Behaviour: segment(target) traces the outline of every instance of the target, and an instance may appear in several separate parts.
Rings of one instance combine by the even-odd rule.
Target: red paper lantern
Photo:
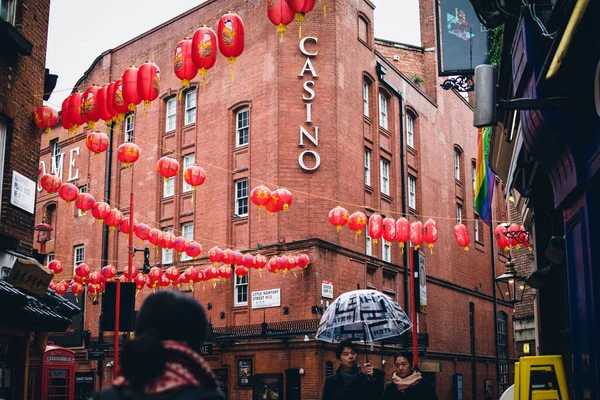
[[[135,266],[131,266],[131,268],[128,266],[124,268],[123,272],[123,276],[129,281],[135,278],[138,274],[138,270]]]
[[[168,287],[171,283],[171,281],[164,275],[162,275],[159,280],[158,283],[160,286],[164,288]]]
[[[69,103],[70,97],[68,97],[63,100],[61,107],[61,112],[60,117],[63,128],[70,132],[71,129],[73,125],[69,118]]]
[[[121,222],[120,227],[119,225],[120,232],[124,234],[128,234],[131,232],[131,228],[130,217],[125,217]],[[134,218],[133,223],[133,232],[135,232],[137,226],[137,222]]]
[[[80,263],[80,264],[76,266],[74,271],[76,276],[80,277],[81,278],[87,278],[89,274],[91,269],[87,263]],[[83,279],[82,282],[86,282]]]
[[[409,240],[410,234],[410,222],[406,218],[402,217],[396,221],[396,241],[398,241],[401,248],[403,253],[404,251],[405,243]]]
[[[270,199],[268,203],[264,206],[266,210],[269,214],[273,214],[279,211],[276,207],[276,204]]]
[[[56,293],[62,296],[65,295],[69,287],[69,285],[67,281],[65,280],[63,280],[56,284],[55,289],[54,289]]]
[[[179,173],[180,167],[179,162],[173,158],[167,156],[163,156],[165,157],[160,158],[157,164],[157,169],[160,175],[161,175],[167,180],[172,177],[173,177]]]
[[[194,259],[199,255],[201,254],[202,250],[201,244],[195,241],[191,241],[185,251],[186,254]]]
[[[176,238],[172,233],[168,232],[163,232],[162,241],[161,239],[160,245],[165,249],[171,249],[174,247]]]
[[[470,239],[468,233],[467,227],[463,224],[457,224],[454,228],[454,233],[455,239],[458,245],[466,250],[468,250],[468,246],[470,242]]]
[[[241,18],[236,13],[228,13],[221,17],[218,23],[218,43],[221,54],[226,57],[229,64],[232,64],[236,62],[236,58],[242,54],[244,49],[244,26]],[[233,69],[232,71],[232,81],[233,79]]]
[[[224,279],[227,279],[231,277],[233,273],[233,269],[228,265],[224,265],[226,264],[222,265],[221,265],[218,270],[219,276]]]
[[[243,277],[248,275],[249,272],[248,269],[243,266],[237,266],[235,269],[235,273],[239,278],[243,278]]]
[[[254,264],[255,260],[255,258],[252,254],[248,253],[247,253],[242,256],[242,258],[241,265],[247,268],[252,268]]]
[[[494,232],[494,236],[496,240],[498,247],[504,251],[504,252],[508,252],[510,248],[510,244],[508,239],[505,233],[507,232],[507,231],[506,227],[502,225],[498,225],[495,229]]]
[[[101,275],[99,272],[95,271],[91,273],[90,274],[88,278],[88,279],[91,284],[100,284],[101,280]]]
[[[275,275],[277,275],[280,269],[281,263],[281,261],[279,257],[271,257],[267,265],[267,271]]]
[[[190,86],[190,81],[196,76],[198,69],[194,63],[192,57],[192,40],[189,38],[185,38],[178,43],[175,50],[174,63],[174,69],[175,75],[182,81],[182,85],[185,89]]]
[[[234,261],[234,251],[230,249],[227,249],[223,251],[222,259],[221,260],[223,263],[231,265]]]
[[[99,119],[104,120],[107,125],[111,122],[113,116],[110,111],[107,107],[108,95],[108,86],[105,85],[100,88],[96,94],[96,102],[95,107],[97,108],[98,114]]]
[[[267,0],[267,9],[268,17],[271,22],[272,23],[277,26],[277,31],[280,35],[280,43],[283,42],[283,36],[286,31],[286,26],[294,20],[295,13],[288,4],[288,0]]]
[[[297,261],[297,266],[302,269],[306,269],[308,266],[310,262],[310,259],[308,255],[301,253],[302,254],[298,254],[296,259]]]
[[[108,281],[112,280],[116,275],[117,274],[117,270],[115,266],[113,265],[106,265],[108,266],[103,267],[101,271],[102,276]]]
[[[293,200],[291,192],[287,189],[283,188],[280,188],[271,193],[271,201],[276,211],[287,210],[291,205]]]
[[[158,281],[162,275],[162,270],[158,267],[152,267],[149,272],[148,275],[148,279],[151,281]]]
[[[233,259],[232,264],[235,265],[242,265],[243,263],[243,255],[242,253],[238,251],[234,251],[233,254]]]
[[[76,207],[81,211],[81,215],[87,213],[85,212],[93,208],[96,202],[94,197],[89,193],[80,193],[75,203]]]
[[[217,51],[217,39],[215,31],[208,26],[203,26],[195,31],[192,40],[192,59],[194,64],[199,70],[199,75],[203,78],[203,82],[206,83],[207,70],[213,67],[216,61]]]
[[[175,242],[173,248],[179,253],[180,257],[184,251],[185,252],[190,243],[190,240],[189,240],[184,237],[180,236],[181,237],[176,237]]]
[[[328,218],[330,223],[336,227],[337,232],[340,232],[343,226],[348,222],[349,218],[349,214],[347,210],[343,207],[337,206],[329,212]]]
[[[114,82],[112,90],[113,92],[111,97],[111,86],[109,85],[108,93],[111,98],[112,102],[112,107],[117,114],[116,116],[118,121],[124,121],[124,116],[129,110],[128,104],[125,101],[123,94],[123,83],[121,77]]]
[[[204,271],[205,279],[208,280],[212,280],[213,282],[213,286],[215,289],[217,280],[219,277],[219,269],[215,266],[208,266]]]
[[[68,114],[68,118],[72,125],[68,133],[71,133],[78,129],[85,121],[83,116],[82,103],[83,94],[80,92],[76,92],[71,94],[69,98]]]
[[[423,223],[419,221],[416,221],[410,224],[410,240],[413,245],[415,249],[419,249],[421,244],[423,241]]]
[[[80,295],[81,294],[84,292],[84,286],[77,282],[73,281],[72,281],[70,285],[71,292],[76,296]],[[78,298],[76,297],[77,302],[78,300]]]
[[[253,204],[257,205],[259,210],[265,208],[265,205],[270,202],[271,198],[271,191],[266,187],[261,185],[252,189],[250,196],[251,200]]]
[[[136,286],[136,296],[139,292],[139,291],[143,290],[144,286],[146,285],[148,280],[147,280],[146,276],[139,272],[133,280]]]
[[[188,282],[187,283],[191,285],[191,288],[193,292],[193,285],[198,282],[199,282],[199,273],[196,267],[188,267],[184,272],[183,277],[184,275],[184,280]]]
[[[158,285],[160,278],[156,280],[148,279],[146,281],[146,286],[154,291],[156,290],[156,288]]]
[[[128,168],[132,165],[131,164],[138,160],[141,154],[139,147],[135,143],[127,142],[120,145],[117,150],[117,157],[120,162],[124,163],[125,167]]]
[[[262,270],[265,266],[267,264],[267,260],[265,256],[259,254],[254,257],[254,264],[251,266],[255,269],[260,273],[258,274],[262,276]]]
[[[53,260],[49,262],[47,266],[48,269],[54,272],[54,274],[60,274],[63,270],[63,263],[59,260]]]
[[[151,228],[149,233],[148,236],[148,241],[153,245],[156,247],[159,246],[163,238],[163,232],[160,230],[155,228]]]
[[[141,223],[142,224],[136,224],[135,233],[136,236],[143,241],[148,240],[149,240],[151,231],[151,229],[149,225]]]
[[[93,151],[95,155],[99,155],[102,151],[103,152],[108,148],[109,142],[109,138],[105,133],[97,131],[89,133],[86,139],[86,146],[92,153]]]
[[[374,214],[370,216],[368,224],[368,231],[371,238],[374,244],[378,244],[378,240],[382,235],[382,226],[383,218],[378,214]]]
[[[137,77],[137,87],[139,96],[144,102],[145,107],[149,106],[151,101],[154,101],[158,96],[160,92],[160,69],[154,62],[147,61],[139,67]]]
[[[135,111],[137,106],[142,100],[138,92],[138,67],[132,66],[125,70],[121,78],[122,80],[122,92],[125,103],[128,107],[128,111]]]
[[[93,128],[95,124],[100,118],[100,110],[97,105],[97,101],[98,93],[101,87],[96,85],[91,85],[93,86],[88,87],[84,93],[82,98],[83,104],[83,109],[84,119],[87,121],[88,127]]]
[[[60,187],[58,192],[60,197],[64,200],[69,204],[73,201],[75,201],[79,195],[79,190],[77,186],[69,183],[63,183]]]
[[[383,239],[389,243],[391,243],[396,237],[396,221],[392,218],[387,217],[383,219],[382,226],[382,235]]]
[[[209,260],[214,263],[215,267],[220,262],[223,260],[224,253],[223,250],[217,247],[214,247],[209,250],[208,255]]]
[[[517,232],[522,230],[520,226],[516,223],[512,223],[509,227],[508,229],[509,235],[509,241],[510,245],[514,247],[519,248],[521,243],[519,238]]]
[[[350,216],[348,221],[348,225],[349,229],[356,232],[356,239],[360,234],[362,229],[364,229],[367,223],[367,219],[365,214],[359,211],[357,211],[351,215]]]
[[[34,114],[34,120],[38,128],[43,129],[45,133],[49,133],[54,126],[58,123],[58,112],[53,108],[48,106],[44,106],[37,109]]]
[[[47,191],[47,193],[55,193],[59,191],[61,186],[62,186],[62,182],[61,180],[57,175],[53,174],[46,174],[42,176],[40,183],[43,189]]]
[[[112,209],[111,209],[110,205],[104,202],[97,202],[93,205],[92,210],[92,216],[96,219],[101,223],[102,223],[105,218],[109,215]]]
[[[200,186],[205,182],[206,178],[206,173],[204,169],[198,166],[194,165],[193,166],[187,167],[184,173],[184,179],[187,184],[191,186],[195,191],[196,186]]]
[[[167,268],[167,270],[165,271],[165,275],[169,280],[172,283],[180,277],[180,273],[178,269],[175,267],[174,266]]]
[[[299,23],[299,37],[303,36],[302,35],[302,23],[305,19],[305,14],[309,12],[313,9],[315,4],[315,0],[288,0],[288,4],[291,10],[293,10],[296,14],[296,19]]]
[[[121,211],[117,209],[112,209],[110,213],[105,217],[104,222],[106,225],[110,227],[110,230],[113,230],[120,225],[123,219],[123,215]]]
[[[431,252],[434,244],[438,238],[438,230],[437,223],[432,219],[428,219],[425,223],[423,227],[423,240],[427,243],[429,248]]]

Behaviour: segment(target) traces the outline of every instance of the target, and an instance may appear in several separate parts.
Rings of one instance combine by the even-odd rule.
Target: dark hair
[[[139,311],[136,322],[135,339],[127,343],[121,355],[121,364],[123,375],[135,389],[141,389],[155,378],[163,371],[167,358],[167,353],[160,341],[167,340],[186,342],[189,347],[198,352],[202,344],[208,337],[208,322],[203,308],[197,300],[190,296],[173,290],[162,290],[147,298]]]
[[[413,356],[412,352],[404,350],[400,350],[402,351],[397,352],[394,357],[394,364],[399,356],[405,358],[413,367]]]
[[[354,352],[358,353],[357,349],[355,345],[351,340],[347,339],[341,342],[337,345],[335,355],[336,353],[336,358],[339,360],[344,349],[345,348],[351,348]]]

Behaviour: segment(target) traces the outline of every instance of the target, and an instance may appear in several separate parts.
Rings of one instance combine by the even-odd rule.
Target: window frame
[[[454,148],[454,176],[456,180],[456,181],[461,182],[461,168],[460,168],[462,152],[457,148]]]
[[[124,122],[124,142],[134,143],[135,138],[134,134],[135,124],[135,113],[131,112],[125,115]]]
[[[46,258],[46,265],[47,265],[52,261],[55,259],[55,253],[53,252],[49,252],[51,253],[47,253]]]
[[[391,263],[392,261],[391,247],[389,243],[385,240],[382,238],[381,240],[382,244],[382,248],[381,259],[384,261]]]
[[[51,172],[59,176],[62,180],[62,170],[63,160],[64,154],[60,151],[62,150],[59,143],[59,138],[50,141],[51,149]]]
[[[79,192],[80,194],[89,192],[88,191],[88,185],[86,184],[84,185],[78,186]],[[82,210],[78,209],[78,217],[85,216],[86,214]]]
[[[414,132],[414,122],[415,120],[412,115],[411,115],[407,113],[406,116],[406,131],[407,135],[406,138],[407,142],[407,146],[408,146],[414,149],[415,148],[414,141],[415,137]]]
[[[372,256],[373,254],[372,239],[369,234],[369,230],[367,229],[365,229],[365,254],[369,256]]]
[[[75,269],[78,265],[84,262],[85,262],[85,246],[86,245],[82,244],[81,245],[77,245],[73,246],[73,252],[74,258],[73,260],[74,264],[73,268]],[[81,259],[79,260],[78,254],[78,250],[81,250]]]
[[[463,208],[462,204],[458,203],[456,203],[456,218],[457,224],[462,224],[462,214]]]
[[[7,5],[5,9],[6,11],[6,18],[5,18],[0,15],[0,19],[2,19],[11,25],[14,26],[16,25],[17,5],[17,0],[6,0]]]
[[[238,217],[247,217],[249,212],[249,183],[247,178],[243,178],[235,181],[234,184],[234,191],[235,200],[234,205],[235,215]],[[245,196],[240,196],[240,190],[244,190],[244,189],[240,187],[245,184]],[[245,212],[239,212],[244,210],[245,207]]]
[[[380,187],[381,193],[385,195],[390,196],[391,191],[390,186],[390,172],[391,162],[385,158],[381,158],[380,163]]]
[[[164,265],[169,265],[173,263],[173,249],[167,249],[161,248],[161,264]],[[174,227],[170,226],[168,227],[164,227],[161,229],[163,233],[173,233],[173,228]]]
[[[408,174],[408,204],[409,208],[416,210],[417,208],[416,190],[417,182],[416,184],[417,179],[415,175]],[[412,194],[411,191],[411,185],[412,187]]]
[[[166,117],[165,126],[165,133],[174,131],[176,129],[177,117],[176,112],[177,114],[177,98],[175,96],[168,98],[165,102],[165,113]],[[170,127],[170,121],[172,121],[172,127]],[[169,107],[172,103],[173,107]],[[169,112],[172,110],[172,113]],[[169,119],[172,118],[172,120]]]
[[[475,192],[476,186],[476,161],[472,160],[472,165],[471,163],[472,169],[471,167],[472,177],[472,181],[473,189]],[[475,197],[477,194],[478,193],[475,193]]]
[[[184,126],[192,125],[196,123],[197,113],[197,91],[195,88],[188,90],[185,94],[184,117]],[[191,101],[188,100],[193,97],[194,106],[190,106]],[[193,110],[193,117],[190,121],[189,115],[191,115]]]
[[[474,214],[474,240],[479,243],[481,243],[481,240],[479,228],[479,216],[476,214]]]
[[[249,107],[244,107],[236,111],[235,116],[235,134],[236,148],[244,147],[249,145]],[[243,116],[244,112],[246,115],[246,125],[240,126],[240,122],[244,122]],[[244,133],[244,129],[245,131],[245,136]],[[245,139],[245,141],[242,140]]]
[[[248,306],[249,288],[249,276],[247,275],[243,277],[238,277],[240,276],[235,275],[234,284],[234,306]],[[244,293],[247,300],[243,301],[243,300]],[[240,295],[242,296],[242,300],[239,300]],[[244,292],[245,287],[245,294]]]
[[[195,165],[195,153],[191,153],[186,155],[184,155],[182,161],[183,171],[185,174],[185,170],[191,166]],[[182,179],[183,184],[182,187],[182,192],[185,193],[189,192],[194,190],[193,187],[186,182],[185,179]],[[188,160],[191,160],[191,164],[189,163],[190,161]]]
[[[384,129],[388,131],[388,98],[384,93],[380,91],[379,94],[379,126]]]
[[[369,100],[370,84],[366,79],[363,79],[363,116],[369,118],[370,116],[369,108],[370,102]]]
[[[174,196],[175,190],[175,177],[171,177],[163,181],[163,198],[165,198]]]
[[[183,223],[181,226],[181,236],[188,240],[193,241],[194,239],[194,224],[193,222],[189,222],[187,223]],[[187,255],[184,251],[180,256],[181,261],[185,261],[192,260],[192,257]],[[191,233],[190,231],[188,228],[191,228]]]
[[[367,186],[371,186],[371,158],[372,150],[368,148],[365,148],[364,153],[364,177],[365,185]]]

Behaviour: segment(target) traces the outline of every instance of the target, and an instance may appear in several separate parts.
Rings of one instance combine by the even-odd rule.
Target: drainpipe
[[[404,103],[402,93],[392,84],[386,81],[385,76],[386,70],[384,66],[378,63],[377,64],[376,68],[379,80],[399,99],[400,109],[399,115],[400,119],[400,151],[401,173],[400,184],[401,182],[401,208],[403,216],[407,215],[406,178],[406,150],[404,132]],[[404,275],[404,308],[408,313],[409,307],[409,253],[410,249],[408,246],[403,253]]]
[[[493,316],[494,332],[495,353],[496,365],[496,385],[497,393],[499,393],[500,387],[499,381],[500,375],[499,357],[498,346],[498,337],[497,314],[497,308],[496,277],[496,260],[494,246],[494,242],[495,240],[492,225],[490,225],[490,245],[491,261],[492,283],[493,306],[493,310],[494,318]],[[490,213],[492,213],[492,209],[490,206]]]
[[[114,122],[109,128],[109,138],[107,152],[106,168],[105,183],[105,188],[104,201],[110,205],[111,191],[112,158],[112,152],[113,132],[115,124]],[[106,224],[103,224],[102,252],[102,265],[108,265],[108,250],[109,228]]]

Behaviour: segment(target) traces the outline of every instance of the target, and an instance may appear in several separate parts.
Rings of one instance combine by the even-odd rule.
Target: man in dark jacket
[[[365,363],[365,374],[361,371],[357,361],[357,351],[355,345],[349,340],[345,340],[338,344],[336,351],[336,357],[340,363],[340,367],[335,374],[328,377],[323,390],[322,400],[377,400],[381,396],[383,387],[382,382],[375,378],[373,370],[369,363]]]

